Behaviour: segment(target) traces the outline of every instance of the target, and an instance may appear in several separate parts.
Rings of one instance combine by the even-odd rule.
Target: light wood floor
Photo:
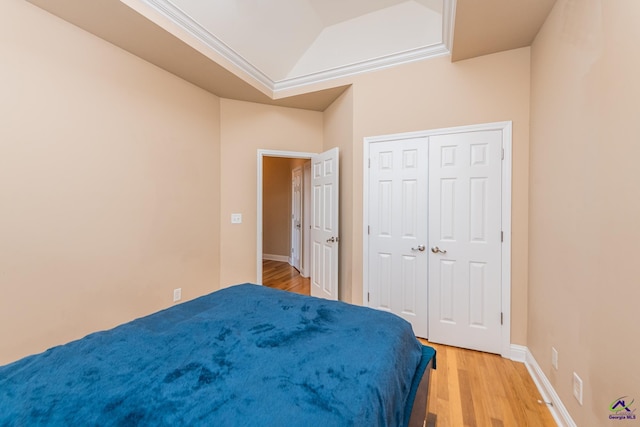
[[[310,279],[302,277],[298,271],[287,263],[283,262],[264,260],[263,263],[263,285],[266,286],[277,289],[285,290],[305,295],[310,295]]]
[[[432,371],[429,396],[427,426],[449,426],[453,427],[472,426],[510,427],[515,426],[522,427],[527,426],[536,427],[557,426],[546,404],[540,402],[542,399],[524,364],[516,362],[491,354],[430,343],[421,339],[422,343],[435,347],[436,351],[437,370]]]
[[[427,427],[485,427],[539,427],[556,426],[550,412],[544,403],[538,403],[542,399],[524,364],[505,359],[501,356],[430,343],[421,339],[422,342],[435,348],[437,352],[437,369],[432,371],[428,407]],[[263,285],[308,295],[310,291],[310,279],[301,277],[297,271],[288,264],[274,261],[263,261]]]

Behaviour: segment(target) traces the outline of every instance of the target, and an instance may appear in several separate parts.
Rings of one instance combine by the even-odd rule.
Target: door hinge
[[[367,234],[370,235],[370,226],[368,226],[368,229]]]
[[[502,160],[504,160],[505,152],[504,148],[502,148],[501,157]]]
[[[368,168],[372,167],[371,166],[371,160],[369,157],[368,162]]]
[[[501,311],[500,318],[500,322],[502,326],[503,324],[503,314]]]
[[[367,293],[367,302],[370,302],[370,293]]]
[[[504,233],[505,232],[501,231],[501,242],[504,242]]]

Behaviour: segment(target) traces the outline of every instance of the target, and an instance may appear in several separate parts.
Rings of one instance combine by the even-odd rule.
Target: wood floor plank
[[[464,365],[469,379],[469,398],[473,401],[473,405],[475,413],[474,416],[478,421],[478,426],[490,426],[491,414],[492,409],[490,400],[485,398],[481,391],[486,383],[481,373],[485,368],[484,360],[481,353],[472,351],[464,352],[465,359]]]
[[[450,379],[448,382],[449,384],[449,398],[448,402],[449,406],[448,411],[451,424],[457,426],[462,426],[464,425],[460,384],[459,378],[458,361],[458,354],[452,353],[447,359],[447,369],[446,371]],[[456,386],[451,387],[452,383]]]
[[[460,392],[460,396],[462,412],[463,425],[466,427],[476,427],[477,425],[476,420],[480,419],[478,411],[478,405],[474,405],[474,401],[470,382],[469,373],[466,369],[458,369],[458,377]]]
[[[500,383],[495,381],[486,381],[492,375],[497,375],[497,371],[494,363],[489,363],[493,358],[487,358],[486,354],[479,352],[473,352],[476,353],[475,363],[477,364],[477,369],[473,370],[478,374],[475,376],[476,380],[472,385],[474,388],[476,396],[480,396],[491,426],[502,424],[502,413],[501,406],[497,397],[505,395],[504,389]],[[484,398],[487,396],[493,396],[496,398],[490,399]]]

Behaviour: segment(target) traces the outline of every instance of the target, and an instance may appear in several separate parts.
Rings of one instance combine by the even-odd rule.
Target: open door
[[[328,299],[338,300],[339,225],[338,221],[339,209],[339,179],[338,164],[339,152],[338,148],[334,148],[326,152],[312,157],[311,174],[312,199],[311,214],[311,295]]]
[[[290,263],[296,270],[301,271],[301,262],[303,243],[302,217],[303,213],[302,206],[303,200],[302,167],[298,167],[292,170],[291,197],[292,212],[291,215],[291,240]]]

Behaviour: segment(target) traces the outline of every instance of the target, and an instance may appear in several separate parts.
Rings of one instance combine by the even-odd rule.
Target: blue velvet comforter
[[[227,288],[109,330],[92,334],[82,339],[18,361],[0,368],[0,426],[91,426],[95,425],[176,426],[402,426],[408,422],[414,376],[425,367],[421,347],[408,323],[392,314],[342,303],[307,297],[254,285],[246,284]]]

